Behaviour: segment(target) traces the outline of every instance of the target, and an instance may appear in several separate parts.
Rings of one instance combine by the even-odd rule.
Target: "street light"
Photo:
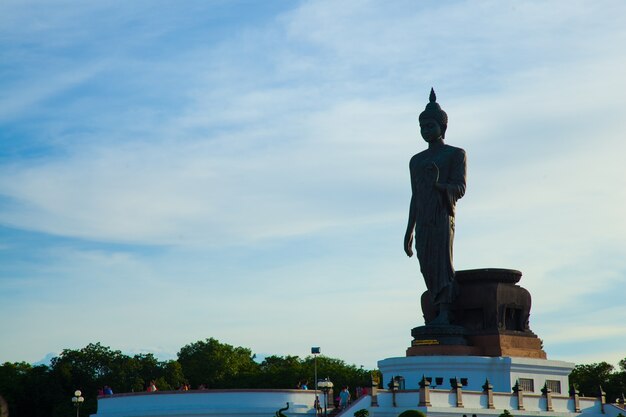
[[[84,401],[84,397],[82,397],[82,394],[80,390],[76,390],[74,393],[74,397],[72,397],[72,401],[77,411],[77,417],[79,417],[79,411],[80,407]]]
[[[317,355],[319,355],[321,351],[319,347],[312,347],[311,350],[311,354],[313,354],[314,358],[314,366],[315,372],[314,370],[315,399],[314,406],[316,409],[316,415],[318,414],[319,402],[319,400],[317,392],[317,387],[318,383],[317,378]]]
[[[327,416],[328,396],[329,391],[333,388],[334,384],[330,381],[328,377],[326,379],[318,382],[317,384],[320,389],[324,392],[325,396],[324,409],[324,416],[326,417]]]

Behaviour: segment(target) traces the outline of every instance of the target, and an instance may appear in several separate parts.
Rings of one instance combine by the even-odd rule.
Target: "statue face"
[[[442,134],[442,130],[438,122],[433,119],[425,119],[420,122],[421,135],[426,142],[432,142],[441,138]]]

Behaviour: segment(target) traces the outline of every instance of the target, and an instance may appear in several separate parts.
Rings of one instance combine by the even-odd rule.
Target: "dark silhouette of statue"
[[[412,245],[415,241],[415,250],[432,304],[435,308],[437,316],[427,324],[445,325],[450,323],[450,309],[456,292],[455,287],[453,261],[453,242],[455,227],[455,208],[457,200],[464,196],[466,185],[466,156],[464,150],[444,143],[448,120],[447,115],[436,101],[435,91],[431,88],[430,99],[425,109],[419,116],[421,135],[428,144],[428,148],[412,157],[409,163],[412,193],[407,226],[404,242],[404,250],[410,258],[413,254]]]
[[[517,285],[522,275],[521,271],[498,268],[486,268],[455,271],[453,265],[453,242],[455,230],[455,208],[457,200],[463,197],[466,187],[466,157],[465,150],[444,144],[444,139],[448,121],[447,115],[437,103],[435,93],[431,88],[430,99],[425,109],[419,116],[421,135],[428,144],[428,148],[412,157],[409,164],[412,192],[407,228],[404,240],[404,250],[410,258],[413,254],[413,244],[427,288],[420,300],[426,326],[414,327],[411,331],[413,339],[406,356],[438,355],[511,356],[546,359],[541,340],[529,328],[531,297],[527,290]]]

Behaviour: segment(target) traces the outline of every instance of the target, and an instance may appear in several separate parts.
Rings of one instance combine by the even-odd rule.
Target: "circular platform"
[[[480,268],[482,269],[461,270],[455,271],[455,280],[460,283],[489,282],[493,282],[510,283],[514,284],[520,281],[522,275],[521,271],[511,269],[495,268]]]

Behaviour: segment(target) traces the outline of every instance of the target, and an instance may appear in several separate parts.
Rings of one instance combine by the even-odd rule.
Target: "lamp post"
[[[311,354],[313,354],[314,358],[314,383],[315,397],[314,406],[316,410],[316,415],[318,414],[319,402],[319,398],[317,392],[318,385],[317,374],[317,355],[319,355],[321,351],[319,347],[312,347],[311,350]]]
[[[326,380],[319,381],[318,384],[317,384],[324,394],[325,401],[324,404],[324,416],[326,417],[327,416],[328,396],[329,391],[333,388],[334,384],[330,381],[328,377],[324,379]]]
[[[76,413],[77,417],[79,417],[79,411],[80,407],[84,401],[84,397],[82,397],[82,393],[79,389],[74,392],[74,397],[72,397],[72,401],[77,411]]]

